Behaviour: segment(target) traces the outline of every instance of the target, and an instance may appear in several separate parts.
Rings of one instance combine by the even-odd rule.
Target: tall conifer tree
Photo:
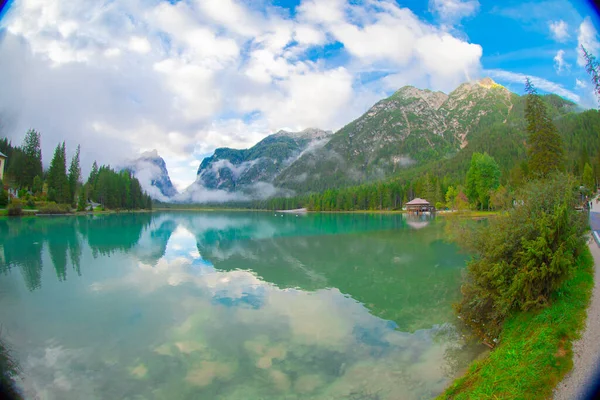
[[[79,185],[81,176],[80,159],[80,146],[78,145],[76,152],[72,158],[71,163],[69,169],[68,181],[69,189],[69,198],[71,203],[73,203],[75,198],[76,192]]]
[[[58,203],[72,203],[69,199],[69,185],[66,170],[66,148],[64,142],[56,147],[49,171],[48,172],[48,197],[50,201],[54,201]]]
[[[22,148],[24,155],[21,174],[19,174],[21,178],[20,183],[24,186],[30,188],[32,187],[35,176],[42,176],[43,171],[42,166],[41,137],[40,133],[32,129],[30,129],[25,136]]]
[[[564,168],[564,153],[562,140],[549,114],[545,104],[532,83],[528,78],[525,85],[525,89],[527,93],[525,111],[525,115],[527,123],[528,141],[528,156],[529,172],[536,177],[546,177],[553,172]]]

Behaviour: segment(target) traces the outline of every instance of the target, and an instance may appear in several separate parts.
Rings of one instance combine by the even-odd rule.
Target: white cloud
[[[451,23],[458,22],[463,18],[476,14],[479,9],[480,5],[478,0],[429,0],[429,10],[434,13],[435,13],[444,21]]]
[[[580,96],[566,89],[561,85],[539,77],[533,76],[507,71],[495,69],[484,70],[484,74],[488,75],[496,80],[524,84],[527,77],[537,88],[547,92],[554,93],[570,100],[576,103],[580,102]]]
[[[253,14],[250,10],[233,0],[202,0],[197,2],[201,10],[214,22],[220,24],[237,33],[246,36],[251,36],[259,34],[261,30],[259,25],[261,18]]]
[[[34,127],[42,132],[45,164],[56,143],[66,138],[69,149],[81,142],[84,173],[94,159],[113,165],[139,152],[156,148],[169,165],[173,182],[179,189],[195,179],[196,158],[222,146],[248,148],[268,134],[283,128],[298,130],[309,127],[337,129],[357,117],[377,100],[398,87],[390,87],[402,76],[412,78],[407,82],[435,89],[450,90],[463,81],[478,77],[482,47],[452,35],[442,27],[426,23],[410,11],[391,1],[352,3],[342,0],[303,0],[292,17],[263,2],[244,2],[236,0],[192,0],[175,2],[124,0],[118,2],[83,0],[76,2],[24,0],[15,3],[2,22],[7,31],[0,43],[0,112],[11,112],[18,121],[7,136],[19,143],[28,127]],[[474,14],[479,7],[476,1],[438,1],[431,2],[437,11],[445,10],[454,19]],[[340,61],[330,63],[322,56],[306,58],[306,49],[340,42]],[[366,86],[361,83],[362,75],[371,72],[394,76],[373,81]]]
[[[306,0],[301,2],[300,6],[297,8],[297,12],[300,16],[300,18],[312,21],[318,23],[336,23],[345,19],[345,15],[344,8],[345,4],[345,0]]]
[[[332,70],[322,71],[299,72],[291,74],[286,81],[280,83],[278,90],[270,93],[266,96],[260,95],[241,96],[239,100],[240,109],[247,112],[260,111],[265,117],[268,126],[275,130],[279,127],[288,127],[294,130],[300,130],[307,127],[319,127],[327,125],[328,121],[336,120],[339,112],[347,106],[353,94],[352,84],[353,80],[352,76],[343,66]]]
[[[565,51],[561,49],[556,54],[554,58],[553,57],[556,72],[559,74],[566,70],[569,70],[571,65],[564,60],[564,57]]]
[[[204,66],[188,62],[181,58],[177,57],[163,60],[154,65],[154,69],[158,72],[164,74],[165,83],[172,95],[171,99],[171,103],[174,108],[181,110],[185,118],[189,120],[196,120],[211,117],[218,109],[221,97],[220,92],[214,83],[215,73],[212,69]],[[200,92],[203,96],[199,96]]]
[[[554,39],[560,42],[563,42],[570,37],[568,30],[568,24],[562,20],[552,21],[548,23],[550,31]]]
[[[138,36],[132,36],[129,42],[129,49],[133,51],[138,53],[145,54],[151,51],[151,45],[147,38]]]
[[[419,64],[426,68],[430,73],[432,81],[434,87],[454,88],[463,82],[478,77],[480,66],[479,61],[482,55],[482,50],[481,46],[470,44],[460,40],[448,34],[441,35],[429,35],[420,39],[417,46],[417,51],[419,55]]]
[[[598,41],[598,37],[597,32],[592,22],[590,17],[586,17],[580,25],[578,35],[578,45],[576,50],[578,55],[577,64],[583,67],[586,63],[581,49],[582,46],[586,48],[587,51],[597,56],[600,49],[600,44]]]
[[[575,88],[579,89],[586,88],[588,86],[586,82],[583,81],[576,78],[575,81]]]

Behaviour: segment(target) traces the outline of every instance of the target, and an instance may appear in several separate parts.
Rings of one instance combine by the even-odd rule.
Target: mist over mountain
[[[194,183],[178,194],[170,181],[164,162],[156,152],[146,153],[135,162],[132,168],[148,192],[156,199],[164,201],[207,203],[258,200],[276,196],[282,197],[381,180],[399,174],[404,170],[435,162],[464,159],[472,152],[470,141],[478,148],[486,141],[486,135],[496,141],[506,141],[508,149],[514,147],[515,138],[510,135],[495,135],[491,131],[510,132],[523,124],[523,98],[488,78],[464,83],[448,94],[438,91],[424,90],[409,86],[403,87],[387,98],[376,103],[364,114],[334,133],[313,128],[298,132],[280,131],[267,137],[248,149],[219,148],[201,162]],[[581,111],[576,104],[553,95],[545,97],[554,111],[561,115]]]
[[[310,128],[299,132],[280,131],[265,138],[251,148],[239,150],[228,148],[222,148],[216,149],[213,155],[204,159],[198,169],[196,181],[177,198],[178,201],[202,202],[239,201],[289,195],[294,193],[284,188],[277,188],[272,183],[280,174],[292,165],[305,154],[316,151],[325,145],[332,136],[332,132]]]
[[[164,159],[158,154],[157,150],[152,150],[141,154],[137,159],[128,161],[124,167],[132,172],[140,182],[142,187],[153,199],[161,201],[170,201],[179,193],[172,183]]]

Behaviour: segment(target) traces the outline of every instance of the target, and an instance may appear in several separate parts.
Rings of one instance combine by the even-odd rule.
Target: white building
[[[7,156],[0,152],[0,181],[2,181],[4,177],[4,170],[7,157]]]

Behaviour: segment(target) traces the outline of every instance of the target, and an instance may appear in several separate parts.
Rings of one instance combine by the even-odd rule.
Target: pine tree
[[[552,172],[564,169],[564,154],[562,141],[541,97],[538,95],[537,91],[529,79],[526,79],[525,89],[527,93],[526,98],[525,116],[527,123],[527,131],[529,135],[528,142],[528,155],[529,171],[533,176],[542,177],[546,177]]]
[[[78,145],[75,155],[72,158],[71,163],[69,169],[68,181],[69,189],[69,198],[71,203],[73,202],[76,194],[77,188],[80,183],[81,174],[80,161],[80,146]]]
[[[32,188],[32,192],[37,196],[42,193],[43,189],[43,182],[40,176],[36,175],[33,180]]]
[[[78,197],[77,211],[83,211],[85,210],[87,206],[86,191],[86,186],[82,187],[81,186]]]
[[[48,172],[48,198],[50,201],[54,201],[58,203],[72,203],[69,199],[69,185],[66,170],[66,150],[64,142],[56,147],[49,171]]]
[[[30,129],[25,136],[22,148],[24,155],[22,170],[18,173],[19,178],[18,180],[21,185],[30,188],[32,187],[35,176],[42,176],[43,171],[42,164],[41,141],[41,135],[33,129]]]
[[[581,48],[586,62],[586,70],[590,76],[591,80],[594,85],[594,90],[597,97],[600,102],[600,65],[597,60],[595,56],[588,52],[582,44]]]
[[[94,161],[88,179],[87,183],[88,185],[88,197],[92,199],[96,199],[96,186],[98,178],[99,171],[98,166],[96,161]]]
[[[594,191],[595,187],[595,182],[592,168],[589,163],[586,163],[583,170],[582,182],[585,187],[590,190]]]

